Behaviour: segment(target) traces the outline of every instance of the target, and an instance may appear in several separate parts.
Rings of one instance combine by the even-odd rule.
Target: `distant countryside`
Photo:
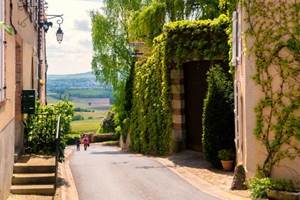
[[[112,87],[109,85],[102,84],[96,81],[95,76],[90,72],[86,73],[66,75],[48,75],[47,88],[48,104],[54,103],[59,100],[67,99],[73,102],[75,109],[75,114],[72,121],[71,126],[71,133],[70,137],[76,137],[83,133],[95,133],[99,131],[101,123],[107,112],[110,108],[113,100],[112,97]]]

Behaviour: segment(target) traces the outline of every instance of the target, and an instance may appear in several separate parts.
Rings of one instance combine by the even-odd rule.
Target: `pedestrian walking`
[[[84,135],[83,139],[84,149],[86,152],[88,145],[89,147],[89,139],[87,135]]]
[[[76,141],[77,152],[78,151],[80,151],[80,142],[81,144],[80,139],[79,137]]]

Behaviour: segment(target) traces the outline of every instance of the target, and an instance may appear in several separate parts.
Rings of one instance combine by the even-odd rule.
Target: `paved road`
[[[74,177],[80,200],[216,200],[218,199],[200,191],[156,161],[148,157],[120,152],[116,147],[103,146],[98,144],[93,144],[86,152],[82,150],[78,152],[75,151],[71,159],[70,165]]]

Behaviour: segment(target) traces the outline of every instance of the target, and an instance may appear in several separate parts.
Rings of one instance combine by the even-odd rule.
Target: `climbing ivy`
[[[249,46],[246,52],[254,56],[255,70],[254,81],[260,88],[262,96],[255,109],[256,115],[256,127],[254,133],[256,137],[263,145],[267,153],[263,163],[259,167],[260,174],[266,177],[270,177],[274,167],[284,159],[294,159],[300,156],[300,118],[299,114],[300,106],[300,5],[299,1],[270,1],[244,0],[243,4],[247,14],[246,18],[249,25],[246,35],[247,41],[254,41],[253,45]]]
[[[135,67],[133,86],[133,97],[130,124],[131,148],[136,151],[154,154],[167,154],[171,151],[173,146],[171,141],[172,123],[172,114],[170,84],[170,69],[173,67],[181,67],[183,63],[192,60],[222,60],[228,63],[228,53],[229,47],[227,43],[228,37],[226,30],[229,24],[229,20],[224,14],[218,18],[213,20],[187,21],[181,21],[170,23],[164,26],[162,34],[155,39],[152,54],[147,60],[138,62]],[[201,123],[201,117],[198,122]]]

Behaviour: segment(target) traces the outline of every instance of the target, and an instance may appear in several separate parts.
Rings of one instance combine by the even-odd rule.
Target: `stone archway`
[[[173,151],[177,152],[185,149],[189,149],[197,151],[202,151],[202,122],[203,106],[203,102],[206,96],[207,90],[207,81],[206,79],[208,70],[212,65],[217,63],[225,66],[223,61],[217,60],[213,61],[207,60],[198,60],[194,61],[188,61],[182,64],[181,67],[175,67],[171,69],[170,73],[170,77],[172,100],[172,109],[173,113],[172,117],[173,123],[173,135],[174,147]]]
[[[183,64],[184,79],[184,108],[186,135],[185,141],[186,143],[186,148],[197,151],[202,151],[202,126],[203,104],[203,100],[205,99],[207,91],[207,86],[206,75],[210,65],[210,61],[196,61],[192,62],[188,62]]]

